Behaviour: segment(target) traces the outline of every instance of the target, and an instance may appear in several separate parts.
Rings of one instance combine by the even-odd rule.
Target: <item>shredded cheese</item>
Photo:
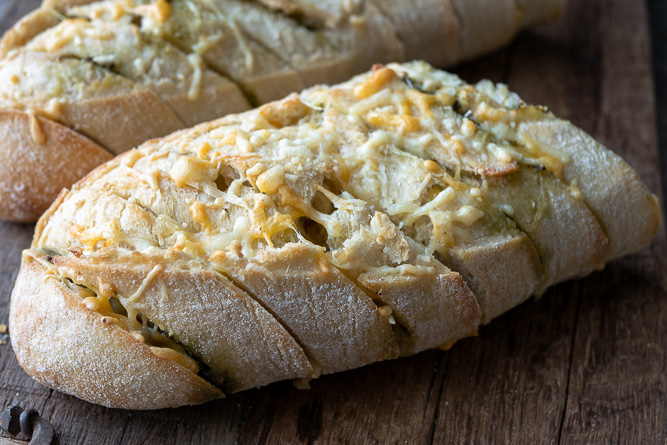
[[[47,141],[47,136],[43,128],[34,111],[30,110],[29,109],[28,114],[30,121],[30,133],[32,140],[36,143],[40,145],[44,145]]]
[[[133,294],[125,299],[124,303],[127,308],[128,306],[128,314],[130,311],[131,305],[133,305],[144,293],[152,283],[153,281],[165,268],[161,265],[155,265],[152,269],[146,276],[141,284]]]

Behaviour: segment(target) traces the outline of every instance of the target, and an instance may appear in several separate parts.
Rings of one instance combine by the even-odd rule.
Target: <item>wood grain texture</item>
[[[656,106],[656,110],[658,130],[658,144],[660,155],[660,168],[663,173],[662,178],[662,191],[663,197],[667,197],[667,181],[664,174],[667,170],[667,45],[663,44],[667,41],[667,1],[663,0],[648,0],[648,14],[650,23],[652,56]]]
[[[463,340],[449,352],[431,351],[314,380],[310,391],[297,391],[289,381],[238,394],[201,406],[149,412],[114,410],[92,405],[35,384],[18,366],[8,343],[0,346],[0,410],[14,403],[35,408],[55,425],[60,444],[138,444],[385,443],[631,443],[667,443],[667,242],[664,227],[649,249],[611,263],[604,271],[551,288],[540,300],[529,301],[481,329],[479,337]],[[560,25],[522,35],[510,47],[454,70],[470,82],[483,78],[506,82],[528,101],[547,105],[558,115],[573,121],[626,159],[655,193],[661,190],[653,81],[646,3],[623,0],[572,0]],[[21,250],[29,245],[33,227],[0,222],[0,323],[7,323],[9,297],[19,265]],[[0,0],[0,28],[4,29],[38,4],[39,0]]]

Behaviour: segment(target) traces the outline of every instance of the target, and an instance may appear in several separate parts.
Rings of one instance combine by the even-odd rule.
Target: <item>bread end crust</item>
[[[48,8],[39,8],[24,17],[5,33],[0,42],[0,58],[5,58],[10,51],[23,46],[34,37],[47,29],[57,25],[60,21],[53,10]]]
[[[16,222],[35,222],[48,207],[63,188],[70,186],[96,167],[112,158],[111,154],[87,138],[53,121],[25,112],[10,110],[0,110],[0,132],[4,137],[0,142],[0,218]]]
[[[151,352],[150,348],[116,325],[107,317],[86,309],[80,298],[41,263],[31,251],[24,251],[21,267],[12,296],[10,310],[10,327],[12,334],[12,345],[19,363],[29,375],[42,384],[78,397],[87,401],[113,408],[136,409],[156,409],[198,404],[225,396],[219,390],[194,373],[174,361],[159,357]]]

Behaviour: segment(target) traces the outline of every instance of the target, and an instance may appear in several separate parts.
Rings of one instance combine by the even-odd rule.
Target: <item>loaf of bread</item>
[[[229,0],[45,0],[42,7],[23,19],[0,40],[0,126],[9,136],[0,141],[0,218],[24,222],[35,221],[61,191],[101,163],[152,138],[278,99],[309,86],[342,82],[378,63],[422,59],[442,67],[485,53],[504,45],[523,27],[557,18],[565,0],[422,0],[409,2],[400,0],[259,0],[255,1]]]
[[[424,63],[382,66],[335,87],[317,87],[241,114],[229,116],[146,143],[97,168],[58,199],[40,219],[31,249],[25,251],[11,302],[10,324],[13,346],[21,366],[39,382],[101,405],[135,409],[148,409],[192,404],[284,379],[303,380],[437,347],[447,348],[506,311],[557,282],[587,274],[612,259],[645,247],[656,233],[660,217],[657,200],[624,161],[577,128],[539,107],[527,105],[504,86],[485,81],[473,86]]]

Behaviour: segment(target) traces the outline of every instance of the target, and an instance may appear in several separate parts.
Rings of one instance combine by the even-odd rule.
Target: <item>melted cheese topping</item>
[[[71,13],[75,15],[79,14],[96,20],[91,22],[80,18],[68,19],[42,33],[26,45],[27,50],[44,52],[57,56],[73,57],[83,60],[89,60],[147,87],[166,99],[181,94],[186,95],[191,100],[196,100],[201,93],[204,72],[205,68],[200,53],[185,54],[172,45],[141,30],[131,23],[131,19],[137,14],[146,17],[148,21],[153,21],[160,26],[170,18],[171,5],[166,0],[159,0],[155,2],[134,7],[129,1],[124,4],[104,3],[81,10],[74,8]],[[115,19],[115,21],[107,22],[101,19]]]
[[[258,176],[256,180],[256,185],[260,192],[267,194],[271,194],[276,192],[280,186],[284,184],[284,179],[285,171],[283,167],[279,165],[276,165],[265,171]]]
[[[172,141],[152,143],[123,157],[119,164],[93,182],[89,198],[80,193],[82,200],[66,200],[53,223],[73,218],[62,240],[44,236],[40,239],[81,249],[87,256],[113,250],[162,252],[166,258],[201,257],[213,260],[249,259],[292,242],[321,244],[332,264],[347,270],[380,271],[387,267],[403,267],[404,273],[416,274],[420,267],[432,267],[418,248],[408,242],[401,228],[432,251],[472,242],[506,227],[504,216],[489,203],[479,188],[471,187],[448,175],[439,159],[429,159],[429,150],[450,150],[458,163],[478,144],[485,157],[503,165],[515,161],[500,145],[486,141],[489,137],[469,120],[445,108],[439,100],[449,102],[451,95],[432,96],[409,88],[393,71],[383,67],[371,75],[330,90],[315,89],[238,117],[230,116],[206,127],[189,130]],[[106,196],[106,209],[93,196]],[[97,216],[87,220],[75,216],[91,213]]]
[[[171,6],[169,2],[165,0],[158,0],[153,3],[145,5],[141,5],[131,9],[131,11],[140,15],[149,16],[156,22],[161,24],[166,22],[170,18],[172,10]]]
[[[571,161],[568,156],[541,144],[537,144],[525,132],[521,131],[521,123],[555,118],[542,106],[528,106],[515,94],[510,92],[507,86],[500,84],[496,85],[488,81],[481,81],[475,87],[465,84],[453,75],[443,75],[423,62],[403,65],[391,65],[406,74],[423,88],[434,95],[445,94],[455,97],[459,113],[472,118],[462,132],[467,138],[474,137],[478,125],[484,132],[496,141],[505,141],[510,147],[503,146],[502,151],[508,156],[505,161],[511,157],[523,164],[534,167],[544,168],[562,180],[562,173],[564,166]]]
[[[433,273],[439,266],[430,253],[470,245],[514,227],[500,210],[487,199],[482,189],[461,181],[457,175],[504,176],[544,157],[526,157],[530,149],[498,137],[471,112],[467,117],[454,109],[461,96],[473,97],[475,89],[464,85],[438,86],[451,78],[424,81],[424,92],[410,87],[400,71],[382,68],[334,88],[318,87],[239,116],[232,116],[150,143],[110,164],[65,198],[45,225],[38,247],[60,252],[76,249],[85,256],[147,254],[164,256],[165,261],[209,261],[213,267],[229,267],[241,260],[250,267],[261,266],[262,258],[290,243],[314,244],[322,259],[320,269],[324,271],[335,265],[356,279],[365,274],[397,272],[410,275]],[[149,283],[160,275],[154,270],[145,279]],[[427,86],[437,89],[437,94],[426,94]],[[131,304],[138,295],[126,297]]]
[[[208,161],[203,159],[192,157],[180,157],[173,165],[170,170],[170,175],[178,187],[182,187],[190,183],[196,183],[201,182],[205,183],[210,182],[216,179],[218,174],[213,165]]]

